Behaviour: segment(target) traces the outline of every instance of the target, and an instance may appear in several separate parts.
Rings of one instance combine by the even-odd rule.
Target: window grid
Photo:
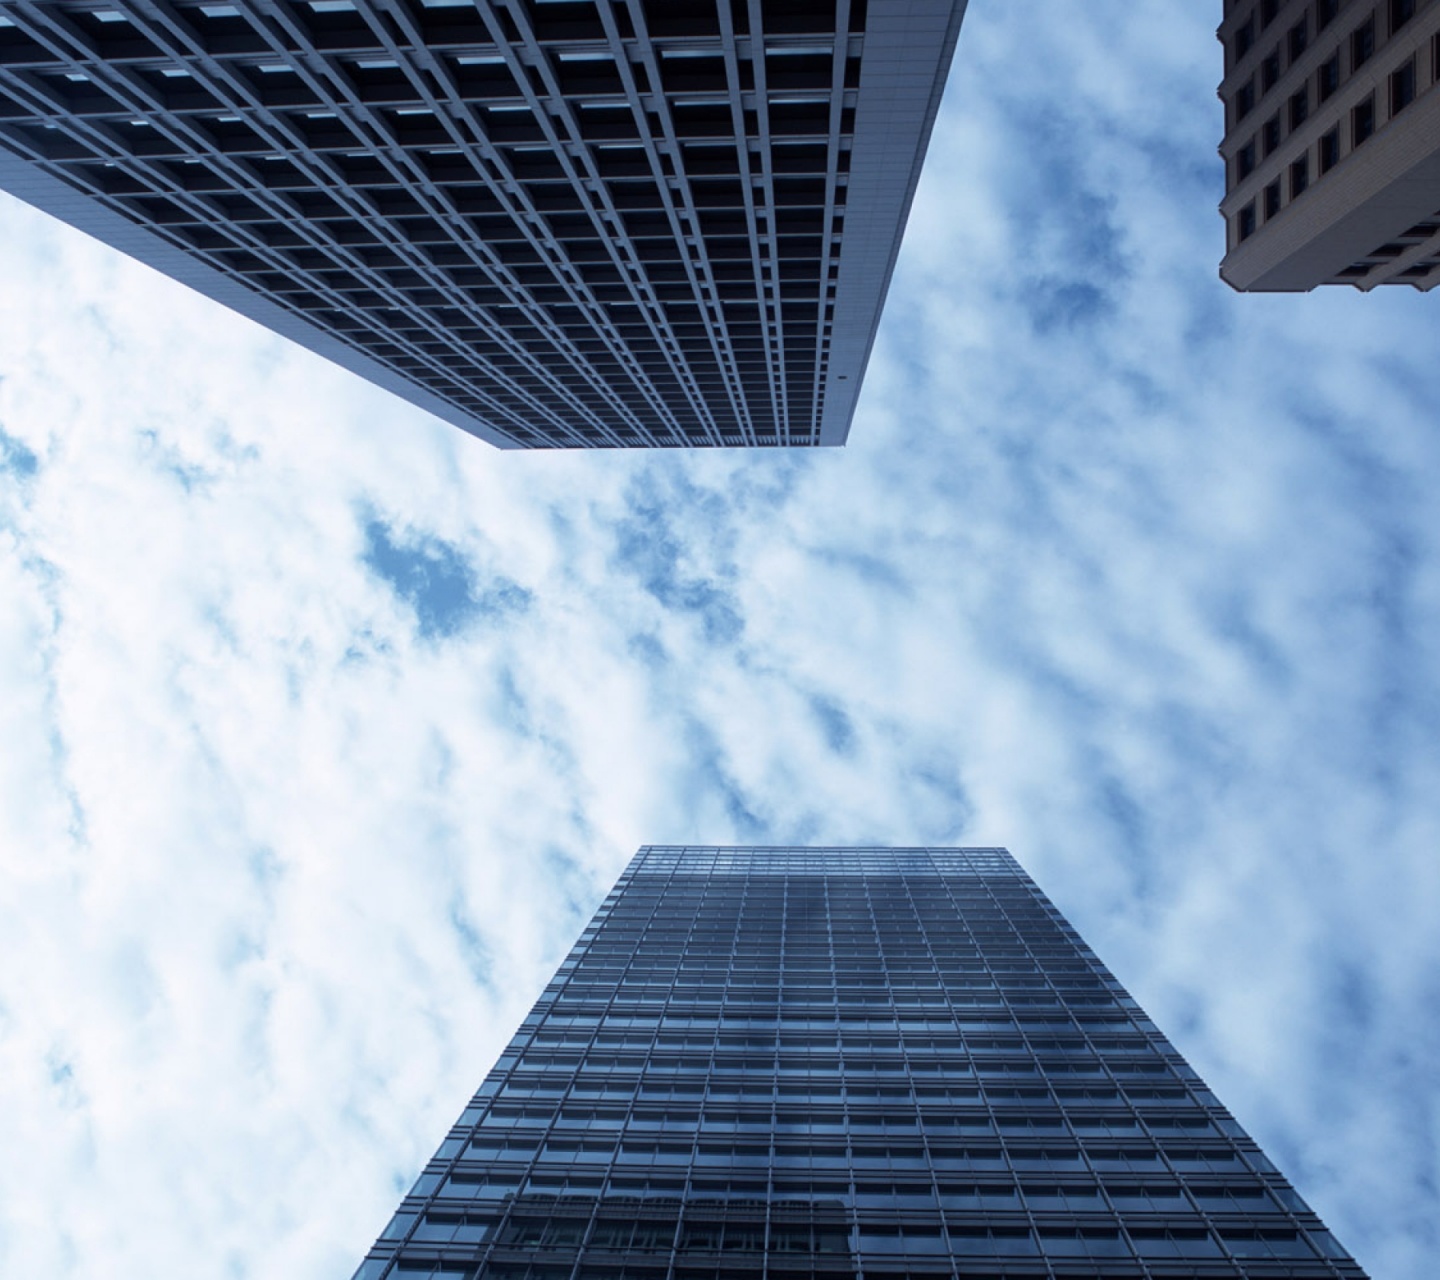
[[[1003,1276],[1139,1277],[1178,1274],[1197,1277],[1358,1278],[1363,1274],[1006,851],[998,849],[743,849],[664,847],[639,851],[366,1261],[360,1276],[431,1274],[448,1265],[467,1275],[630,1275],[638,1268],[664,1276],[917,1274],[951,1276],[982,1265]]]
[[[239,0],[226,6],[196,0],[14,0],[0,29],[0,146],[368,357],[519,446],[817,444],[831,380],[861,373],[831,369],[866,22],[866,3],[693,3],[440,4],[433,0]],[[875,321],[849,314],[849,329]]]

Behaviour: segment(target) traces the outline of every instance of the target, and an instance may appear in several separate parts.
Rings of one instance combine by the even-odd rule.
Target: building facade
[[[1305,291],[1322,284],[1349,284],[1366,291],[1380,284],[1405,284],[1428,291],[1440,281],[1440,0],[1227,0],[1218,34],[1225,51],[1225,76],[1218,91],[1224,105],[1226,194],[1220,209],[1227,227],[1227,253],[1221,265],[1221,278],[1240,291]]]
[[[1361,1270],[1010,856],[1000,849],[761,849],[650,847],[637,853],[358,1271],[357,1280],[455,1277],[530,1280],[870,1280],[1016,1280],[1364,1280]]]
[[[4,0],[0,5],[0,186],[500,447],[746,446],[844,443],[966,3],[962,0],[124,0]]]

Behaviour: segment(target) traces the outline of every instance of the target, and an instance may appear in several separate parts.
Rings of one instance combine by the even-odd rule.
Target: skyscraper
[[[1218,92],[1224,104],[1226,193],[1220,209],[1227,226],[1227,252],[1219,271],[1224,280],[1240,291],[1305,291],[1322,284],[1349,284],[1366,291],[1380,284],[1407,284],[1426,291],[1440,284],[1440,47],[1440,0],[1226,0],[1218,35],[1225,49],[1225,75]]]
[[[962,0],[127,0],[5,0],[0,5],[0,186],[477,435],[503,447],[807,445],[844,443],[966,2]]]
[[[1362,1280],[1361,1270],[1009,855],[1000,849],[653,848],[636,855],[357,1273],[357,1280],[452,1276],[540,1280],[842,1280],[847,1277],[1121,1280]]]

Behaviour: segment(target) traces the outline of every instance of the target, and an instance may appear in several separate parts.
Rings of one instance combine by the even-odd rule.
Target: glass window
[[[1374,134],[1376,123],[1375,100],[1373,93],[1352,109],[1352,147],[1358,147],[1370,138]]]
[[[1104,1207],[1098,1186],[1092,1185],[1032,1185],[1027,1183],[1022,1188],[1026,1204],[1031,1210],[1044,1211],[1096,1212],[1103,1211]]]
[[[1364,65],[1374,53],[1376,41],[1376,26],[1373,14],[1352,32],[1350,41],[1351,53],[1351,68],[1352,72]]]
[[[1266,122],[1262,130],[1262,153],[1267,157],[1279,148],[1281,137],[1281,121],[1278,112]]]
[[[1252,138],[1239,149],[1236,154],[1236,179],[1237,183],[1248,177],[1254,170],[1256,166],[1256,150],[1255,139]]]
[[[1232,1230],[1222,1229],[1221,1234],[1228,1249],[1236,1258],[1315,1258],[1315,1252],[1299,1232],[1290,1229]]]
[[[1292,132],[1300,127],[1308,117],[1310,101],[1308,85],[1304,85],[1290,97],[1288,105],[1289,119],[1289,127]]]
[[[1207,1232],[1199,1230],[1171,1230],[1131,1227],[1129,1233],[1137,1251],[1143,1258],[1182,1258],[1215,1257],[1221,1255],[1219,1245]]]
[[[1280,76],[1280,52],[1278,44],[1272,51],[1261,63],[1261,92],[1267,92],[1274,87]]]
[[[1340,57],[1338,52],[1320,66],[1317,75],[1317,93],[1319,101],[1323,102],[1327,100],[1338,90],[1340,82]]]
[[[1130,1256],[1131,1250],[1120,1236],[1118,1230],[1099,1228],[1048,1228],[1042,1227],[1039,1232],[1042,1253],[1048,1257],[1111,1257]]]
[[[1339,132],[1338,127],[1328,132],[1320,138],[1319,147],[1319,169],[1323,175],[1338,164],[1340,153]]]
[[[1290,197],[1292,201],[1306,190],[1309,184],[1309,158],[1307,154],[1302,156],[1291,164],[1289,169],[1290,189]]]
[[[1416,94],[1416,63],[1413,57],[1391,74],[1389,82],[1390,114],[1392,118],[1400,113],[1414,101]]]
[[[1035,1255],[1038,1251],[1036,1242],[1028,1230],[1017,1228],[1012,1229],[950,1226],[949,1231],[952,1252],[957,1255],[1006,1256]]]
[[[1237,90],[1235,98],[1235,120],[1237,124],[1248,116],[1253,109],[1256,101],[1255,84],[1253,78],[1240,86]]]
[[[1302,17],[1301,21],[1290,29],[1287,39],[1289,58],[1292,64],[1300,58],[1308,47],[1309,30],[1308,25],[1308,17]]]
[[[1255,33],[1253,15],[1247,17],[1243,23],[1236,28],[1234,38],[1234,61],[1237,62],[1248,53],[1253,44]]]

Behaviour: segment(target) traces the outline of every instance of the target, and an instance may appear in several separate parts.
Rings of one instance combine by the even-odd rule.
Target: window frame
[[[1341,158],[1340,149],[1340,132],[1337,124],[1319,138],[1318,166],[1320,174],[1325,175],[1338,166]]]
[[[1319,65],[1316,72],[1317,98],[1320,103],[1326,102],[1338,92],[1341,84],[1341,58],[1338,48],[1331,56]]]
[[[1260,133],[1260,152],[1263,157],[1267,158],[1278,150],[1281,144],[1282,134],[1281,115],[1277,110],[1262,126]]]
[[[1282,182],[1278,177],[1263,189],[1264,217],[1267,222],[1279,214],[1282,209]]]
[[[1309,154],[1307,150],[1289,165],[1290,201],[1294,201],[1310,187],[1310,171]]]
[[[1292,133],[1303,125],[1310,115],[1310,88],[1308,82],[1301,85],[1289,98],[1287,106],[1287,115],[1289,128]]]
[[[1392,71],[1388,79],[1389,95],[1389,116],[1392,120],[1413,103],[1417,95],[1418,81],[1417,59],[1413,56]]]
[[[1373,12],[1352,31],[1349,38],[1350,62],[1350,71],[1352,75],[1367,63],[1375,54],[1377,47],[1377,24]]]
[[[1416,9],[1416,0],[1388,0],[1387,8],[1388,32],[1392,36],[1397,32],[1414,17]]]
[[[1350,112],[1351,122],[1351,151],[1356,150],[1375,135],[1378,125],[1375,95],[1373,91],[1352,107]]]

